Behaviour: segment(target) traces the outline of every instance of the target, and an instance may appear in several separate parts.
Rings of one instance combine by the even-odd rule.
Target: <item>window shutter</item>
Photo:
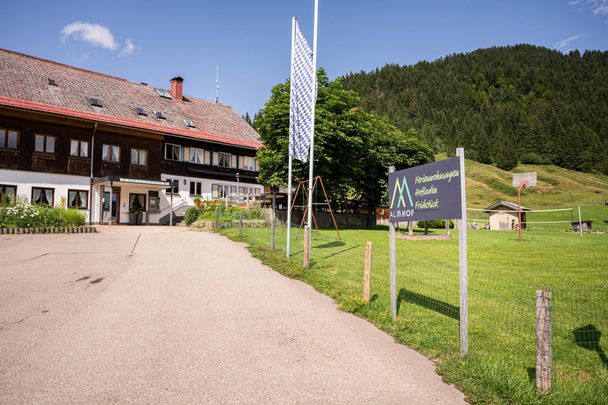
[[[237,160],[238,156],[236,155],[231,155],[231,167],[233,168],[237,168]]]
[[[244,156],[239,156],[239,164],[238,166],[239,170],[240,168],[244,168],[245,164],[244,166]]]
[[[204,163],[208,165],[212,164],[211,163],[211,156],[210,151],[206,150],[204,152]]]
[[[212,163],[215,167],[216,166],[219,164],[218,152],[213,152],[213,159]]]

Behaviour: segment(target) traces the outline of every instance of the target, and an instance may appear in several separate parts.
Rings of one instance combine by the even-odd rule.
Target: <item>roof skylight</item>
[[[103,107],[101,100],[96,98],[89,98],[89,101],[92,106],[101,107]]]
[[[155,114],[157,118],[162,119],[166,119],[166,114],[165,116],[164,112],[160,111],[155,111]]]
[[[156,88],[155,89],[155,90],[159,95],[160,96],[164,98],[171,99],[173,99],[172,98],[171,94],[167,91],[162,89]]]
[[[192,120],[183,120],[184,122],[187,126],[187,127],[192,128],[196,128],[196,127]]]
[[[58,86],[58,84],[56,80],[54,79],[48,78],[48,84],[54,86]]]
[[[136,107],[136,109],[135,109],[137,114],[139,115],[146,116],[148,115],[146,111],[142,108],[140,107]]]

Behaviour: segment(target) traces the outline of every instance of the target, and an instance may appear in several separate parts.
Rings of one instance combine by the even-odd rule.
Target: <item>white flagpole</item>
[[[289,166],[288,167],[288,190],[287,213],[287,217],[286,224],[287,228],[286,253],[286,257],[290,257],[290,241],[291,219],[292,191],[292,157],[291,152],[288,145]],[[292,38],[291,61],[291,68],[290,99],[290,110],[291,108],[291,103],[293,100],[294,87],[293,86],[293,76],[295,44],[296,17],[292,17]],[[290,139],[289,145],[291,142],[291,136]]]
[[[315,121],[316,89],[316,76],[317,54],[317,39],[318,17],[318,0],[315,0],[314,19],[313,50],[313,68],[312,83],[314,95],[312,107],[312,114],[311,137],[310,147],[309,182],[307,223],[310,230],[309,235],[308,246],[309,250],[308,254],[310,258],[312,227],[312,210],[313,188],[313,176],[314,154],[314,129]]]

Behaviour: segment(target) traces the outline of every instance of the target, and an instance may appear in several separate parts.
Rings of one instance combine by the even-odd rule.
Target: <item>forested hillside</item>
[[[433,62],[421,62],[411,66],[388,65],[371,72],[352,73],[344,77],[345,86],[360,93],[363,108],[385,115],[394,124],[404,130],[415,128],[419,138],[428,142],[438,152],[453,152],[456,146],[465,145],[468,157],[483,163],[496,163],[498,167],[508,170],[516,166],[518,162],[532,164],[552,164],[579,171],[608,173],[608,52],[587,51],[581,55],[577,50],[566,54],[529,44],[476,50],[468,54],[451,55]]]

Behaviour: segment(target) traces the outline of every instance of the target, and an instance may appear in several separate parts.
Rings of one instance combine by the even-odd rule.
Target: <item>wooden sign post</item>
[[[367,241],[365,248],[364,273],[363,298],[366,303],[369,303],[370,299],[371,284],[372,264],[372,242]]]

